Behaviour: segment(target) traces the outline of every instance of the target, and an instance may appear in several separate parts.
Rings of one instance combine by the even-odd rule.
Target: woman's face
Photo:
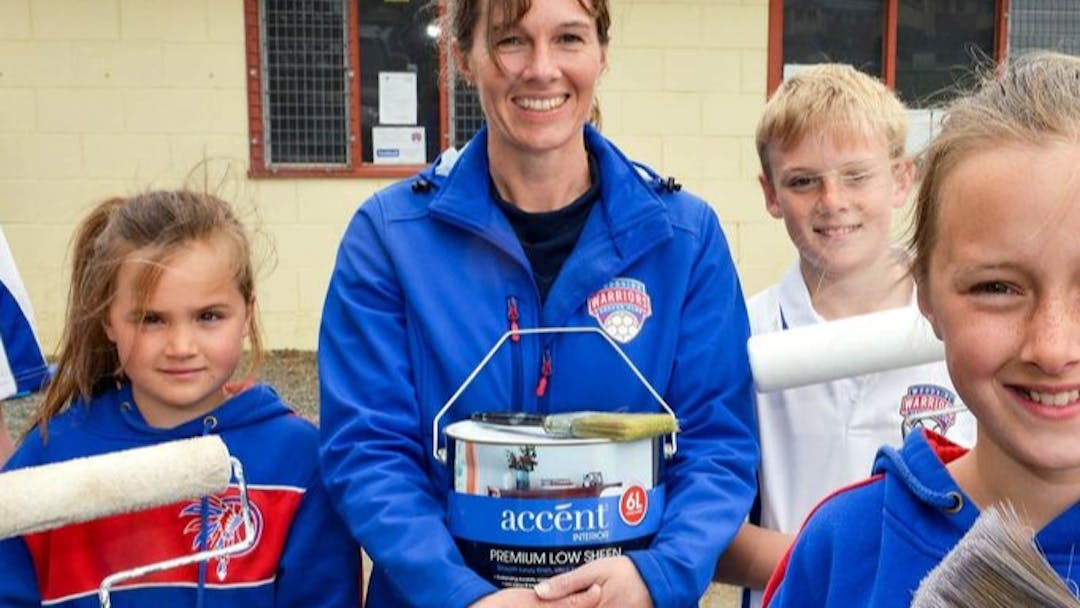
[[[489,157],[506,159],[508,155],[558,154],[582,146],[582,127],[589,117],[598,79],[606,65],[606,47],[599,42],[594,19],[577,0],[535,0],[530,9],[517,24],[505,23],[497,8],[488,45],[489,32],[483,32],[486,15],[480,16],[471,49],[457,49],[457,61],[465,78],[477,88],[489,130]]]
[[[919,287],[920,304],[946,346],[948,368],[959,394],[978,419],[977,452],[995,453],[1028,473],[1047,478],[1080,480],[1080,237],[1080,144],[1058,142],[1035,146],[1018,144],[990,147],[970,154],[946,175],[941,190],[935,249],[930,252],[926,284]]]

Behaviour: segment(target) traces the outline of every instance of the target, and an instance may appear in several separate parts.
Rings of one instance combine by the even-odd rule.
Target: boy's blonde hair
[[[771,180],[769,149],[789,150],[812,133],[827,133],[838,136],[882,138],[887,146],[890,158],[901,158],[905,151],[908,123],[906,107],[881,81],[846,64],[827,63],[810,66],[784,81],[768,101],[756,131],[756,145],[764,176]]]

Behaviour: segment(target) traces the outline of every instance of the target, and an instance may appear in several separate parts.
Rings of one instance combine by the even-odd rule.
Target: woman
[[[606,58],[610,20],[607,0],[462,0],[447,7],[447,27],[463,77],[478,91],[488,125],[452,160],[444,157],[419,176],[377,193],[359,209],[343,238],[325,305],[319,349],[323,472],[336,505],[375,563],[368,600],[370,606],[506,606],[551,605],[694,606],[708,584],[713,564],[746,515],[754,494],[757,459],[751,384],[745,348],[748,330],[743,300],[730,255],[714,214],[705,203],[629,160],[587,123]],[[676,412],[683,431],[664,478],[664,518],[648,549],[597,560],[530,589],[499,589],[468,568],[446,526],[449,471],[431,455],[433,417],[503,333],[515,328],[599,326],[607,330]],[[590,409],[656,410],[656,404],[603,339],[588,334],[529,336],[510,341],[493,358],[446,417],[460,420],[476,409],[548,412]],[[620,306],[605,305],[615,293],[632,296]]]

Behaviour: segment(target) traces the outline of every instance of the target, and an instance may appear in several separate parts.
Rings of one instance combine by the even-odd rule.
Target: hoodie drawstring
[[[207,550],[207,536],[209,524],[208,503],[208,496],[202,496],[200,503],[200,529],[198,541],[198,551]],[[196,604],[196,608],[202,608],[204,605],[204,596],[206,581],[207,567],[208,563],[206,559],[198,563],[198,574]],[[209,415],[203,419],[203,427],[202,436],[209,435],[213,429],[215,429],[218,423],[216,417]]]
[[[893,471],[918,499],[927,504],[943,511],[948,514],[958,513],[964,506],[963,496],[957,491],[940,492],[932,490],[920,482],[904,461],[899,451],[892,447],[883,447],[878,458],[884,457],[891,463]]]

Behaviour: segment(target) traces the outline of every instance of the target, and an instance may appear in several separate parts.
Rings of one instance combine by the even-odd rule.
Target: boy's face
[[[903,205],[912,182],[913,170],[911,162],[891,159],[887,145],[882,138],[844,137],[823,133],[805,137],[789,149],[769,148],[768,155],[772,176],[759,178],[765,197],[767,211],[775,218],[783,219],[789,236],[799,251],[804,275],[809,271],[818,278],[842,278],[869,268],[890,253],[892,212]]]
[[[1080,238],[1080,185],[1076,169],[1080,164],[1080,143],[1059,143],[1039,146],[1017,145],[990,148],[971,154],[945,175],[939,203],[934,250],[930,253],[926,284],[919,286],[919,304],[944,343],[951,378],[965,403],[978,419],[977,457],[1002,476],[1032,475],[1073,484],[1080,480]]]

